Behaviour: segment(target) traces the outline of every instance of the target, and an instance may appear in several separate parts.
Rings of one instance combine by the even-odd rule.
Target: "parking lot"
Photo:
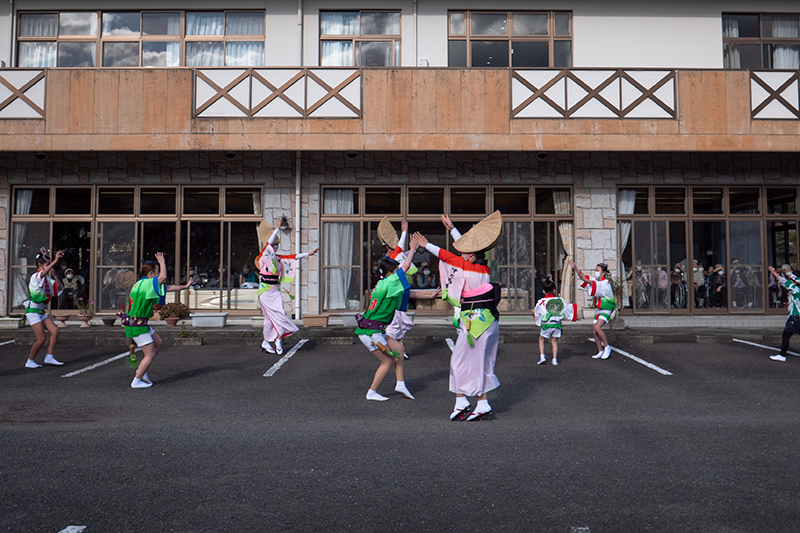
[[[501,344],[496,370],[502,386],[489,397],[497,416],[481,423],[449,422],[454,396],[448,392],[448,345],[444,341],[409,347],[405,381],[417,400],[408,400],[393,392],[393,380],[387,378],[379,392],[390,396],[389,402],[367,402],[364,397],[378,362],[359,345],[328,346],[309,339],[288,359],[262,353],[257,346],[225,343],[164,348],[149,373],[155,386],[141,391],[129,388],[133,372],[121,359],[92,367],[122,353],[124,347],[60,344],[57,354],[65,366],[23,369],[28,346],[0,345],[0,475],[0,530],[17,532],[200,531],[710,531],[783,531],[797,528],[797,442],[800,435],[800,356],[781,364],[767,359],[774,351],[745,344],[649,344],[617,346],[639,362],[616,351],[608,361],[592,360],[593,343],[562,345],[558,365],[536,365],[538,348],[526,343]],[[286,343],[287,351],[302,339],[302,331]]]

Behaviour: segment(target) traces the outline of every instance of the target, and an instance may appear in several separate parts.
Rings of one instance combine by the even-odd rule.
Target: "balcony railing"
[[[45,70],[0,70],[0,119],[45,119],[44,109],[45,105]]]

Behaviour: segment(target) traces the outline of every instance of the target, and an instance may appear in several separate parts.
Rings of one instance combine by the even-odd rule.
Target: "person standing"
[[[53,260],[48,259],[46,248],[41,248],[36,257],[37,272],[33,274],[29,283],[29,298],[26,303],[25,312],[26,320],[31,326],[36,336],[36,340],[32,346],[26,364],[26,368],[39,368],[43,365],[35,363],[35,358],[45,343],[45,328],[50,333],[50,337],[44,363],[59,366],[64,364],[55,358],[54,353],[59,334],[59,329],[48,316],[45,312],[46,305],[54,298],[58,298],[63,289],[61,284],[52,274],[54,266],[63,258],[63,251],[57,251]]]
[[[153,385],[147,374],[153,359],[163,347],[163,341],[148,323],[154,312],[154,304],[164,304],[166,292],[175,292],[186,289],[192,284],[189,280],[186,285],[170,286],[165,286],[167,270],[163,253],[155,253],[156,261],[143,260],[140,269],[141,279],[131,287],[127,310],[117,314],[125,327],[126,336],[131,343],[135,343],[142,351],[144,355],[137,367],[135,376],[131,384],[131,388],[147,388]]]
[[[800,288],[790,268],[784,268],[784,273],[786,277],[778,273],[774,267],[770,266],[769,270],[780,286],[784,287],[787,291],[788,295],[788,300],[787,305],[789,313],[782,336],[781,352],[769,358],[776,361],[785,362],[791,337],[795,334],[800,334]]]
[[[611,284],[606,277],[608,270],[608,266],[605,262],[597,264],[592,278],[585,276],[571,259],[569,263],[582,283],[581,285],[593,299],[593,303],[596,310],[593,322],[593,330],[595,342],[599,352],[591,358],[598,359],[608,359],[612,351],[602,327],[609,322],[616,307],[616,302]]]
[[[562,298],[555,296],[556,285],[549,274],[547,279],[542,283],[546,295],[536,303],[533,314],[536,325],[541,327],[539,341],[540,359],[537,364],[541,365],[546,363],[546,358],[544,346],[546,339],[550,339],[553,353],[552,364],[558,365],[557,355],[558,351],[557,341],[562,335],[562,320],[577,321],[577,304],[569,304]]]

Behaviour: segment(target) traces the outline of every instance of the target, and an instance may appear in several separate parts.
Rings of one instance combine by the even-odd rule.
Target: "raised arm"
[[[279,227],[275,227],[275,228],[268,240],[268,244],[271,245],[273,244],[280,230],[280,228]]]
[[[295,255],[295,260],[297,260],[309,257],[315,255],[319,252],[319,248],[317,248],[311,252],[307,253],[300,253]]]
[[[585,276],[572,260],[569,260],[568,262],[575,272],[578,277],[582,280],[584,281],[588,281],[590,279],[586,276]]]
[[[41,275],[44,277],[48,275],[63,256],[63,251],[58,250],[55,254],[54,258],[52,261],[45,265],[45,267],[42,271]]]
[[[159,271],[158,282],[160,286],[166,282],[167,274],[167,270],[165,261],[163,253],[159,252],[155,254],[155,256],[157,261],[159,265]]]
[[[451,221],[448,215],[442,214],[441,219],[443,224],[450,234],[454,241],[455,241],[461,238],[461,233],[456,229],[454,225]]]
[[[409,251],[406,255],[405,259],[401,267],[404,272],[408,272],[411,266],[414,253],[415,253],[418,245],[418,242],[416,236],[412,237]]]

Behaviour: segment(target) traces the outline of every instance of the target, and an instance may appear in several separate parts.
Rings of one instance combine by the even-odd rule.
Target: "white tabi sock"
[[[282,342],[280,338],[275,340],[275,347],[276,353],[280,355],[281,354],[283,353]]]
[[[482,413],[486,413],[490,411],[491,411],[491,407],[487,400],[479,400],[474,411],[475,412]]]
[[[143,381],[138,378],[134,378],[131,384],[131,388],[147,388],[152,386],[152,383],[150,383]]]
[[[54,355],[52,354],[47,354],[44,361],[47,364],[59,366],[64,364],[63,363],[55,359]]]
[[[398,381],[395,388],[395,391],[398,392],[403,395],[407,398],[412,400],[415,399],[413,395],[409,392],[406,386],[404,381]]]
[[[42,365],[37,364],[34,360],[30,359],[27,359],[25,366],[27,368],[40,368]]]
[[[386,401],[390,398],[388,398],[370,389],[366,395],[366,399],[368,400],[377,401]]]
[[[544,354],[540,354],[540,359],[537,364],[541,365],[542,364],[546,363],[546,355]]]
[[[469,401],[466,396],[456,397],[456,401],[454,409],[459,411],[468,408],[470,405]]]

